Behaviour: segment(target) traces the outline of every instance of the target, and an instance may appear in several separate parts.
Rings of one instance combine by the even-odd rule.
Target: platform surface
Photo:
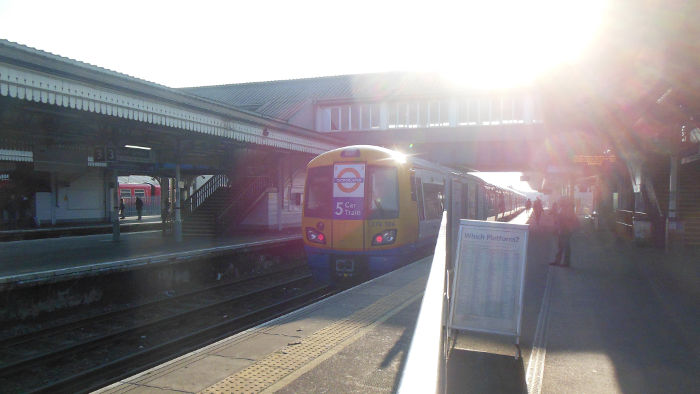
[[[410,342],[432,256],[428,257],[383,276],[300,310],[228,338],[97,391],[107,393],[258,392],[307,393],[318,392],[395,392]]]
[[[120,241],[114,242],[111,234],[93,235],[4,242],[0,244],[0,283],[5,283],[26,280],[35,280],[46,277],[54,277],[58,275],[75,275],[87,270],[101,270],[110,267],[128,266],[151,263],[174,258],[179,258],[212,251],[240,248],[250,246],[280,242],[287,240],[301,239],[301,235],[297,234],[280,233],[240,235],[221,239],[201,238],[186,238],[178,244],[171,236],[164,236],[160,230],[151,231],[121,234]]]

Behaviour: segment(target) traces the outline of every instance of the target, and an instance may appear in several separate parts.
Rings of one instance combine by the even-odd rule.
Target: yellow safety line
[[[389,295],[349,316],[326,327],[261,359],[244,369],[201,391],[203,393],[247,393],[277,390],[286,385],[363,336],[373,328],[405,308],[421,296],[425,285],[425,278],[419,278]]]

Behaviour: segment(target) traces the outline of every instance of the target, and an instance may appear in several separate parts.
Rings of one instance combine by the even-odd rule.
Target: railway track
[[[330,295],[334,291],[315,283],[304,269],[296,268],[233,283],[224,284],[137,306],[130,309],[106,313],[79,321],[53,327],[0,341],[0,387],[6,392],[78,392],[94,389],[230,335]]]

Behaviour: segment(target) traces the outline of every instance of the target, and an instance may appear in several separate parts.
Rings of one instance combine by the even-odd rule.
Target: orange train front
[[[308,163],[302,224],[306,252],[312,272],[317,279],[326,282],[336,282],[347,279],[374,277],[395,269],[409,261],[419,251],[434,244],[442,212],[442,196],[445,181],[439,171],[421,167],[398,152],[375,146],[351,146],[327,152]]]

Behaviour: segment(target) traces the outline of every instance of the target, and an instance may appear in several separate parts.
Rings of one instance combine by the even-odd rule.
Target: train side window
[[[131,190],[129,189],[121,189],[120,192],[120,198],[130,199],[131,197]]]
[[[141,189],[135,189],[134,192],[135,197],[143,199],[145,199],[145,190]]]
[[[333,170],[332,166],[319,167],[309,168],[307,172],[306,185],[306,190],[304,199],[305,207],[305,216],[323,218],[331,218],[332,212],[332,182]]]

